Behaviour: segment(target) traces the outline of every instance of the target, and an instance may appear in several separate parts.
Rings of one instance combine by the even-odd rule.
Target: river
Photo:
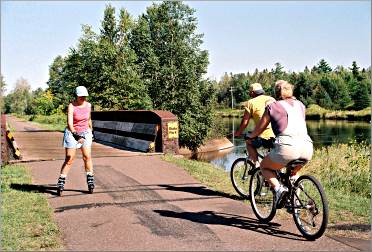
[[[315,149],[325,146],[337,143],[347,143],[351,141],[361,142],[362,141],[369,143],[371,142],[371,125],[367,122],[359,122],[328,120],[313,121],[307,120],[307,126],[309,134],[313,140]],[[221,153],[212,154],[208,155],[208,159],[206,160],[228,171],[229,171],[233,162],[236,158],[244,156],[245,144],[244,140],[240,138],[228,138],[236,146],[228,150],[224,150],[223,154]],[[223,118],[223,123],[230,132],[236,131],[240,124],[241,118]],[[255,125],[250,123],[246,130],[252,130]]]

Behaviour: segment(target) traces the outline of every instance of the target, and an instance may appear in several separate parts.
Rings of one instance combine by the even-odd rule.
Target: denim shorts
[[[81,144],[76,141],[71,132],[68,128],[65,128],[63,140],[63,144],[64,148],[74,149],[78,149],[82,147],[90,147],[92,144],[92,137],[93,137],[92,133],[90,129],[85,130],[84,132],[78,133],[78,135],[83,136],[85,139],[83,143]]]

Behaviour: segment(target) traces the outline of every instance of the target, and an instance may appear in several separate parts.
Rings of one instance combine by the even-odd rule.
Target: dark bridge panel
[[[103,141],[119,145],[124,147],[146,152],[154,152],[174,153],[178,154],[178,118],[169,111],[161,111],[157,110],[153,111],[145,110],[128,111],[122,110],[117,111],[96,111],[92,112],[92,119],[95,136],[97,140]]]

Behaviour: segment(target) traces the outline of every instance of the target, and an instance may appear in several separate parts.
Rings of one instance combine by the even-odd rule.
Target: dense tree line
[[[208,66],[208,52],[201,49],[203,34],[196,34],[197,22],[194,10],[183,3],[176,1],[166,1],[161,3],[154,3],[141,15],[135,20],[123,7],[116,16],[116,9],[109,4],[104,11],[99,32],[95,32],[90,25],[82,25],[82,35],[75,47],[71,47],[65,56],[56,56],[49,68],[49,77],[47,90],[38,89],[33,92],[26,79],[21,78],[17,81],[14,89],[5,97],[3,105],[6,113],[51,115],[58,113],[65,113],[68,103],[73,100],[75,86],[85,85],[90,93],[89,100],[96,110],[141,109],[154,109],[167,110],[177,115],[180,124],[180,144],[196,151],[214,127],[213,110],[217,101],[220,107],[230,107],[231,101],[230,89],[233,88],[235,104],[249,99],[248,92],[249,83],[261,82],[268,94],[272,94],[272,84],[279,79],[289,80],[295,87],[295,96],[307,105],[316,104],[329,109],[353,109],[357,110],[370,106],[371,69],[360,69],[354,61],[349,69],[341,66],[332,69],[324,59],[310,70],[306,67],[301,73],[285,72],[281,63],[276,63],[273,69],[260,71],[256,69],[253,73],[225,74],[218,82],[203,78]],[[1,75],[1,96],[5,89],[5,83]]]
[[[223,107],[229,107],[231,103],[231,95],[230,91],[232,86],[234,92],[234,104],[238,104],[249,99],[248,95],[248,91],[249,84],[256,82],[261,83],[268,94],[273,95],[272,87],[276,80],[281,79],[287,80],[294,85],[294,95],[306,105],[315,104],[328,109],[339,110],[359,110],[370,106],[371,84],[371,68],[365,69],[360,69],[354,61],[349,69],[342,66],[338,66],[333,70],[323,58],[318,64],[310,69],[306,66],[303,72],[287,72],[283,71],[283,67],[280,63],[276,63],[273,69],[269,70],[265,69],[261,71],[256,70],[252,73],[226,74],[216,84],[218,104]]]
[[[196,34],[197,20],[194,16],[195,11],[182,2],[174,1],[167,1],[160,3],[155,3],[148,7],[145,13],[139,16],[138,20],[134,20],[124,8],[120,9],[118,19],[115,14],[115,8],[108,4],[105,10],[99,33],[94,32],[90,25],[82,25],[82,35],[76,47],[71,47],[66,57],[57,56],[49,67],[48,89],[39,93],[31,92],[27,81],[23,80],[18,81],[14,90],[8,95],[6,105],[6,112],[25,113],[40,113],[48,115],[63,110],[74,97],[74,90],[76,86],[82,85],[86,86],[90,93],[89,99],[96,110],[141,109],[156,109],[167,110],[177,115],[179,122],[180,145],[195,150],[201,145],[208,134],[213,123],[213,109],[215,101],[215,91],[212,82],[202,77],[206,72],[208,64],[208,53],[200,48],[203,42],[201,34]],[[30,111],[35,107],[38,111]]]

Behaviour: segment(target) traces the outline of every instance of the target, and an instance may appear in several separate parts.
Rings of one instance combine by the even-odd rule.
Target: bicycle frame
[[[284,173],[277,171],[277,176],[281,183],[288,188],[288,192],[283,199],[283,200],[286,204],[282,207],[284,207],[289,211],[287,212],[291,212],[295,209],[298,209],[307,208],[306,205],[308,204],[304,204],[301,200],[297,193],[297,190],[300,189],[302,193],[304,193],[309,199],[313,200],[307,192],[303,190],[299,187],[295,187],[294,184],[295,181],[290,180],[291,175],[294,170],[299,170],[298,165],[302,167],[306,164],[306,160],[302,163],[298,164],[288,164],[286,167],[286,172]],[[292,197],[293,194],[299,202],[301,206],[293,206],[293,204],[289,201]],[[316,207],[316,213],[313,214],[318,214],[318,210]]]

